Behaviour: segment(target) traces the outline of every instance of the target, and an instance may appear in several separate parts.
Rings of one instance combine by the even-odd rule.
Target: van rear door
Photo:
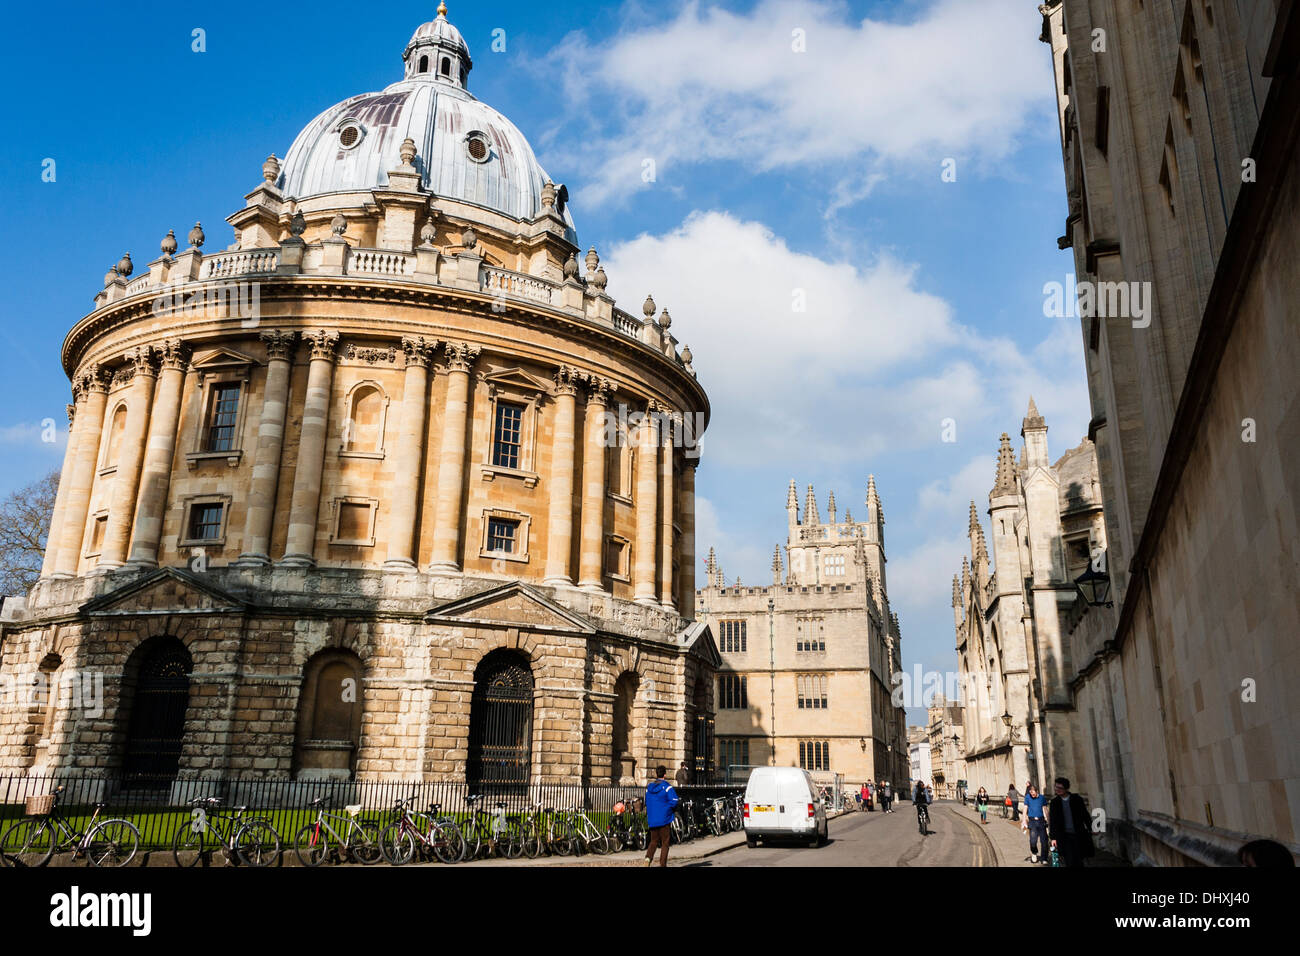
[[[779,792],[776,775],[768,768],[755,768],[752,772],[748,783],[745,797],[749,813],[743,824],[749,828],[759,830],[776,829],[781,826],[780,819],[781,794]]]
[[[805,830],[815,826],[815,822],[808,816],[808,806],[815,803],[811,778],[806,771],[784,774],[782,790],[782,801],[785,811],[782,817],[782,827],[792,830]]]

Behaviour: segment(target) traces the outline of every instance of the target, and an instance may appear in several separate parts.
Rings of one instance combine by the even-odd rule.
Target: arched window
[[[516,652],[497,649],[481,660],[475,672],[475,687],[472,700],[466,780],[472,792],[480,792],[489,787],[498,792],[526,787],[531,778],[531,740],[534,683],[528,660]]]
[[[449,58],[444,57],[441,62],[441,74],[446,77],[450,77],[450,62]]]
[[[418,72],[422,74],[428,72],[429,61],[427,55],[425,55],[420,57],[418,67]]]
[[[106,439],[104,456],[101,464],[102,468],[116,467],[121,450],[122,438],[125,429],[127,417],[127,408],[125,404],[119,404],[113,413]]]
[[[637,779],[636,762],[632,744],[633,737],[632,716],[638,684],[638,676],[633,672],[624,672],[615,683],[613,711],[611,784],[618,785],[624,778]]]
[[[354,387],[347,399],[347,415],[344,422],[342,450],[346,454],[366,456],[381,456],[384,449],[384,433],[386,422],[387,399],[382,390],[373,382],[363,382]]]
[[[164,788],[169,786],[178,769],[184,735],[193,661],[186,647],[174,637],[156,637],[143,642],[130,656],[124,669],[122,702],[126,731],[123,759],[123,776],[135,786]]]
[[[293,766],[294,777],[314,779],[351,779],[360,745],[362,708],[361,699],[362,664],[354,652],[338,649],[329,649],[317,653],[307,662],[299,702]]]

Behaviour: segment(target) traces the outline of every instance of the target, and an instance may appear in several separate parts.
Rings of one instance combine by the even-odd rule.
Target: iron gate
[[[493,653],[479,665],[472,702],[469,749],[465,779],[472,788],[502,790],[528,786],[531,773],[531,737],[534,687],[530,669],[514,654],[500,655]]]
[[[176,639],[167,639],[148,650],[140,664],[128,728],[122,769],[127,779],[140,786],[167,786],[176,775],[179,766],[189,694],[192,659],[184,646]]]

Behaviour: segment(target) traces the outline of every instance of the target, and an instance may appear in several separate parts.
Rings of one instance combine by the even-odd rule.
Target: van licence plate
[[[774,812],[774,807],[769,805],[757,805],[753,807],[753,812]]]

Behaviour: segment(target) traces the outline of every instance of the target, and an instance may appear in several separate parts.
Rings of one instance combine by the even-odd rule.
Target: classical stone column
[[[402,339],[402,347],[406,357],[398,443],[395,458],[395,477],[390,506],[388,530],[388,555],[384,565],[385,570],[414,572],[417,568],[416,538],[415,533],[426,424],[428,369],[431,353],[437,344],[435,340],[417,337]]]
[[[693,620],[695,616],[695,473],[698,460],[687,455],[683,457],[678,494],[678,508],[680,531],[678,552],[679,556],[678,609],[683,616]]]
[[[480,347],[463,343],[446,343],[448,382],[439,460],[433,558],[430,570],[434,573],[459,573],[461,501],[464,492],[466,453],[466,431],[471,366],[480,352]]]
[[[270,564],[270,539],[281,467],[285,422],[296,333],[269,329],[259,334],[267,350],[267,372],[253,461],[252,474],[246,510],[242,549],[236,564],[243,566],[264,566]]]
[[[294,484],[291,501],[286,548],[280,564],[297,567],[310,567],[314,565],[314,548],[319,510],[330,395],[335,359],[335,350],[339,337],[337,332],[319,330],[302,335],[311,345],[311,355]]]
[[[674,525],[675,506],[674,479],[675,451],[674,446],[674,416],[664,411],[660,420],[661,470],[660,493],[660,534],[659,583],[660,605],[665,611],[673,611],[675,607],[675,597],[673,589]]]
[[[127,399],[127,415],[116,472],[113,479],[110,507],[101,555],[95,569],[97,573],[105,573],[122,566],[126,559],[145,448],[157,371],[153,347],[145,346],[129,351],[126,356],[127,363],[117,374],[130,378],[131,384]]]
[[[145,455],[136,504],[135,523],[128,566],[147,568],[156,567],[173,461],[188,351],[178,338],[165,341],[157,351],[161,361],[161,369],[155,394]]]
[[[602,575],[604,551],[604,519],[606,488],[606,450],[608,442],[607,428],[608,394],[618,388],[617,384],[593,375],[587,377],[587,399],[583,467],[583,482],[584,490],[582,506],[579,572],[579,587],[591,591],[603,591]]]
[[[70,439],[76,446],[75,458],[61,479],[60,494],[63,498],[59,523],[59,537],[53,577],[66,578],[76,574],[85,537],[85,527],[98,458],[107,400],[108,378],[98,365],[92,365],[78,375],[74,388],[77,398],[76,427]]]
[[[638,427],[636,445],[636,479],[635,490],[636,540],[634,546],[634,602],[650,606],[658,606],[656,591],[658,476],[658,444],[655,414],[659,409],[652,400]]]
[[[579,379],[577,369],[562,365],[554,374],[555,416],[552,445],[552,466],[549,493],[549,507],[546,568],[543,583],[552,586],[569,586],[573,584],[570,565],[572,548],[576,386]]]
[[[44,579],[53,575],[56,567],[61,537],[61,531],[72,472],[75,468],[76,450],[76,443],[85,430],[73,431],[78,397],[74,386],[74,404],[67,405],[68,431],[64,462],[62,466],[49,528],[47,534],[40,578]]]

